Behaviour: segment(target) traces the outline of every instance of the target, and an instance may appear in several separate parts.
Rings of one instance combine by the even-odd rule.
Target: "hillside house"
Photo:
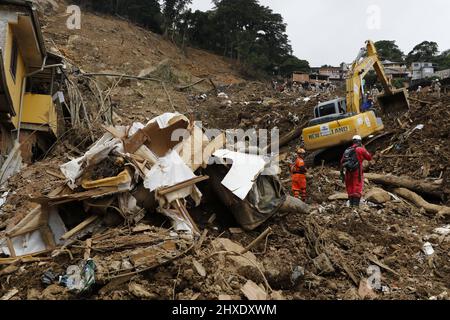
[[[46,51],[45,45],[36,11],[31,1],[17,0],[1,0],[0,5],[0,167],[2,162],[14,146],[15,141],[20,141],[23,160],[28,163],[32,162],[38,155],[43,153],[55,139],[58,133],[58,123],[57,110],[53,101],[53,97],[59,91],[59,82],[62,77],[61,65],[61,58]]]

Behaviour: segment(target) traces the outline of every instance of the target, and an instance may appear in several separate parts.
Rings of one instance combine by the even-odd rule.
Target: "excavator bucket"
[[[382,110],[386,114],[393,114],[407,112],[410,107],[408,98],[408,94],[406,89],[399,89],[395,90],[391,93],[380,95],[377,98]]]

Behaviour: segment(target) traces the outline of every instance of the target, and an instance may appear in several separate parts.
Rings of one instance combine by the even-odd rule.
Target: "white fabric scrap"
[[[233,162],[232,167],[221,183],[234,194],[242,200],[244,200],[248,194],[260,173],[264,170],[266,163],[263,157],[256,155],[235,152],[224,149],[216,151],[213,155],[219,158],[232,160]]]
[[[434,229],[433,232],[439,235],[441,235],[445,236],[450,234],[450,225],[446,225],[446,226]]]
[[[152,167],[150,171],[146,176],[144,182],[144,187],[152,191],[161,188],[165,187],[169,187],[188,180],[192,179],[196,177],[190,168],[186,165],[177,152],[172,150],[165,157],[159,158],[158,163]]]
[[[22,159],[20,146],[22,146],[18,143],[16,141],[12,150],[11,150],[3,164],[0,168],[0,186],[7,180],[12,176],[19,172],[22,168]]]
[[[18,236],[11,239],[14,249],[16,256],[20,256],[32,254],[47,250],[47,248],[41,233],[39,229],[31,232],[24,235]]]
[[[134,215],[138,213],[143,209],[137,205],[137,201],[136,198],[129,193],[122,193],[118,195],[119,205],[120,209],[125,213],[128,215]]]
[[[181,117],[185,118],[179,113],[165,113],[161,115],[154,118],[149,121],[147,125],[151,123],[157,122],[158,125],[161,130],[170,126],[170,122],[173,118],[177,117]]]
[[[128,137],[130,137],[134,135],[136,133],[141,129],[145,128],[145,127],[142,123],[138,122],[134,122],[130,128],[128,132]]]
[[[5,256],[10,256],[10,252],[8,247],[7,244],[6,238],[4,239],[0,239],[0,254],[7,255]]]
[[[113,134],[107,133],[99,140],[81,157],[75,159],[67,163],[60,166],[61,171],[64,175],[69,181],[68,186],[73,189],[76,188],[75,182],[82,174],[84,169],[88,166],[97,164],[104,160],[112,150],[117,149],[117,152],[124,153],[123,144],[121,140],[113,137]]]
[[[158,211],[171,219],[172,225],[175,231],[181,231],[186,232],[189,234],[193,234],[194,229],[190,222],[182,218],[170,209],[159,208]]]
[[[0,197],[0,209],[3,206],[6,201],[7,197],[9,193],[9,191],[7,191],[3,193]],[[0,212],[1,214],[1,210]]]

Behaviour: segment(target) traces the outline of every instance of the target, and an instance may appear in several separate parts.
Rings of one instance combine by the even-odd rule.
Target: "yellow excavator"
[[[335,158],[335,152],[328,153],[328,158],[324,151],[350,144],[354,135],[360,135],[363,139],[384,129],[383,121],[371,110],[362,113],[361,108],[364,95],[364,78],[370,70],[374,69],[384,89],[384,94],[378,96],[377,100],[383,112],[388,114],[405,111],[410,108],[406,89],[394,89],[386,75],[382,64],[378,56],[374,43],[368,39],[365,48],[362,48],[348,73],[346,81],[346,98],[340,98],[322,103],[314,108],[314,117],[309,123],[308,127],[303,130],[304,147],[308,152],[312,152],[308,158],[309,163],[313,162],[318,163],[318,159],[330,160],[330,153]]]

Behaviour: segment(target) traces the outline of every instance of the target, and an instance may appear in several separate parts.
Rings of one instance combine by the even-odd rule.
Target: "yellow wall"
[[[56,111],[52,102],[52,97],[49,95],[45,95],[26,93],[24,97],[24,103],[22,117],[22,123],[41,124],[48,124],[56,136],[57,128],[57,118]]]
[[[10,71],[11,54],[13,39],[13,31],[11,27],[12,26],[8,26],[6,39],[5,50],[5,57],[4,57],[6,81],[8,86],[16,116],[12,119],[13,125],[17,128],[22,88],[23,80],[26,73],[25,65],[19,48],[19,53],[18,58],[16,76],[14,81]],[[16,40],[19,41],[19,39]]]
[[[57,120],[56,111],[50,95],[41,95],[25,93],[22,114],[22,123],[43,124],[48,124],[56,136],[57,129]],[[12,122],[16,129],[18,126],[20,111],[20,104],[22,93],[23,82],[26,74],[26,69],[24,60],[19,49],[17,68],[15,80],[12,76],[10,71],[11,53],[14,33],[12,27],[8,26],[5,49],[5,57],[4,57],[6,81],[8,86],[16,116],[12,118]],[[16,37],[17,42],[21,40]]]

